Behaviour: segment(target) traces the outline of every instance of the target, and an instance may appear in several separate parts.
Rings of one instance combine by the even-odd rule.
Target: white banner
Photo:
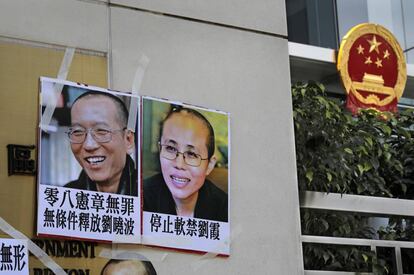
[[[149,212],[143,212],[143,232],[142,243],[144,244],[160,246],[187,250],[191,250],[216,253],[217,254],[230,255],[230,232],[228,223],[201,219]]]
[[[0,274],[15,275],[28,275],[29,273],[28,245],[26,240],[12,239],[0,239]]]
[[[130,243],[140,243],[140,204],[137,197],[90,191],[60,187],[40,185],[39,189],[38,216],[38,234],[69,237],[73,237],[85,239],[102,240]]]

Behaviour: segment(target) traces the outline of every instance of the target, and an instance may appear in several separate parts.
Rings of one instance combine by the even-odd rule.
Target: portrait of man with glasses
[[[122,236],[124,242],[140,244],[141,228],[140,224],[141,216],[140,170],[138,169],[139,157],[136,150],[139,143],[139,124],[138,115],[140,111],[139,96],[133,94],[114,91],[90,85],[43,77],[40,79],[39,110],[40,119],[39,132],[39,158],[37,204],[37,235],[78,238],[83,240],[112,241]],[[136,105],[135,109],[128,109],[132,105]]]
[[[206,177],[215,169],[217,162],[216,142],[215,131],[212,125],[206,117],[196,109],[179,105],[163,104],[171,107],[161,122],[159,128],[159,135],[157,143],[158,150],[159,172],[144,180],[144,211],[152,212],[226,222],[228,221],[228,194]],[[227,186],[227,177],[223,180]],[[146,104],[144,99],[144,113]]]
[[[137,196],[137,175],[134,161],[129,154],[133,152],[135,147],[135,136],[133,131],[127,129],[128,117],[128,111],[123,101],[118,97],[109,93],[93,91],[87,91],[74,100],[70,111],[71,123],[69,128],[66,134],[69,141],[72,153],[82,168],[79,178],[66,184],[64,187],[126,195]]]

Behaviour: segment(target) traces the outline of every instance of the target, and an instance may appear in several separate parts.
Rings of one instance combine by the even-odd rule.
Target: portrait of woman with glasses
[[[216,168],[218,151],[216,141],[215,130],[210,122],[199,110],[186,106],[155,102],[159,105],[165,105],[169,107],[159,125],[159,133],[156,144],[157,154],[155,161],[159,162],[159,172],[144,180],[144,211],[152,212],[226,222],[228,221],[228,194],[216,185],[212,180],[207,178]],[[227,167],[225,176],[221,177],[227,192]],[[227,133],[227,122],[225,117],[223,127]],[[147,105],[148,99],[144,99],[144,114]],[[144,116],[144,127],[150,123],[145,123],[146,116]],[[222,113],[216,116],[224,116]],[[143,143],[145,144],[145,132]]]

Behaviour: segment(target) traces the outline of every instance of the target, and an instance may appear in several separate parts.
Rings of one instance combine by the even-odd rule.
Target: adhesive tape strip
[[[139,244],[142,242],[141,239],[141,235],[137,236],[132,236],[115,235],[112,239],[112,243],[113,245],[124,244]]]
[[[161,260],[156,259],[154,256],[148,257],[150,256],[145,256],[137,252],[138,250],[135,246],[133,250],[129,249],[121,249],[116,247],[111,249],[103,248],[99,254],[99,257],[108,259],[123,260],[135,260],[151,262],[157,262],[162,261],[166,258],[167,254],[168,253],[164,253],[161,258]]]
[[[28,244],[28,248],[30,252],[34,255],[47,267],[51,270],[57,275],[66,275],[66,272],[52,259],[40,248],[23,234],[14,228],[2,218],[0,216],[0,229],[15,239],[22,239],[27,240]]]
[[[161,261],[163,261],[167,258],[168,254],[169,253],[164,253],[162,257],[161,256]]]
[[[132,250],[123,248],[121,247],[126,244],[117,243],[112,243],[112,249],[102,248],[100,254],[99,252],[99,257],[103,258],[112,259],[121,259],[125,260],[130,259],[138,259],[144,261],[149,261],[153,262],[156,261],[161,262],[165,260],[169,254],[168,253],[164,253],[158,257],[155,257],[153,254],[150,259],[138,253],[141,247],[143,246],[134,246]]]
[[[138,96],[138,94],[142,84],[145,72],[150,60],[149,59],[146,55],[142,55],[139,61],[139,63],[136,71],[135,74],[132,86],[132,94]],[[130,130],[135,131],[135,127],[136,123],[138,107],[138,101],[139,101],[138,97],[131,97],[131,99],[129,111],[128,124],[127,128]]]
[[[52,118],[58,100],[63,89],[63,85],[55,83],[54,88],[53,95],[50,99],[46,104],[46,107],[42,116],[40,124],[40,128],[46,131],[50,130],[49,129],[49,124]],[[75,48],[66,48],[64,56],[59,70],[57,78],[65,80],[67,77],[72,60],[75,52]]]
[[[65,51],[64,57],[61,64],[58,74],[57,78],[60,79],[66,79],[69,72],[69,69],[73,59],[75,52],[75,48],[73,48],[67,47]]]
[[[198,260],[192,263],[193,270],[195,271],[197,270],[204,265],[207,261],[208,260],[216,257],[219,254],[208,252],[210,253],[206,253],[202,256],[198,258]],[[232,230],[230,240],[231,238],[231,242],[241,234],[243,230],[242,230],[241,226],[237,226],[236,228]]]
[[[140,255],[138,252],[141,248],[146,246],[134,246],[133,250],[129,249],[124,249],[130,245],[127,240],[118,237],[113,240],[111,249],[103,248],[98,256],[102,258],[127,260],[130,259],[132,260],[137,259],[143,261],[148,261],[152,262],[156,261],[159,262],[163,262],[167,257],[169,253],[164,253],[160,256],[151,256],[150,260],[144,256]],[[132,245],[136,245],[135,243]]]
[[[143,255],[140,254],[134,251],[117,249],[109,249],[103,248],[100,253],[98,257],[110,259],[125,260],[132,260],[149,261],[149,259]]]

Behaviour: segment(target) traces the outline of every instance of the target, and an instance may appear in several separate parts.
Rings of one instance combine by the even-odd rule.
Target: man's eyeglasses
[[[126,128],[113,130],[114,129],[94,128],[70,128],[66,133],[71,143],[78,144],[80,144],[84,142],[87,134],[91,134],[95,141],[99,143],[106,143],[111,141],[113,133],[126,130]]]
[[[174,160],[179,156],[177,155],[182,154],[183,156],[184,161],[187,165],[197,167],[201,165],[201,161],[204,160],[208,160],[208,158],[202,158],[201,155],[191,151],[179,152],[177,148],[171,145],[163,144],[162,145],[159,141],[158,144],[160,148],[160,156],[166,159],[170,160]]]

